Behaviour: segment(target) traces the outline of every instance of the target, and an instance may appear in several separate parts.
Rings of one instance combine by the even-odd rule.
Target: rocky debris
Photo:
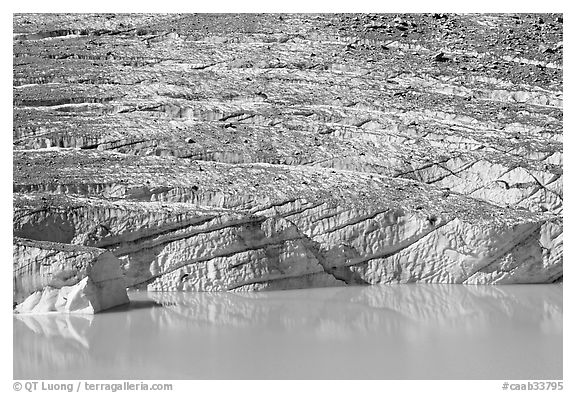
[[[104,248],[118,256],[129,285],[154,289],[211,290],[262,289],[391,282],[447,282],[470,283],[551,282],[562,278],[563,151],[562,142],[562,30],[558,15],[507,14],[223,15],[28,15],[14,16],[14,233],[20,237]]]
[[[439,62],[445,62],[450,60],[450,58],[446,56],[444,52],[440,52],[433,56],[433,60]]]
[[[44,313],[51,312],[74,313],[96,313],[128,302],[125,283],[118,259],[111,253],[105,250],[83,246],[32,240],[14,237],[14,303],[19,303],[15,308],[16,313]]]

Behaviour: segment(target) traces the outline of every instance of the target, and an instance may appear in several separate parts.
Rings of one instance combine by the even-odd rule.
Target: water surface
[[[131,305],[96,315],[14,315],[14,379],[530,379],[562,379],[562,285],[469,286],[451,285],[396,285],[391,286],[345,287],[250,293],[160,293],[130,292]]]

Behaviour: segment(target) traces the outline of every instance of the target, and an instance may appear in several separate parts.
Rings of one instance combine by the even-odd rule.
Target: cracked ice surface
[[[25,15],[14,15],[14,132],[14,234],[20,238],[101,249],[117,257],[127,286],[157,290],[234,291],[407,282],[482,284],[553,282],[563,277],[563,160],[562,23],[557,15],[394,15],[115,15]]]

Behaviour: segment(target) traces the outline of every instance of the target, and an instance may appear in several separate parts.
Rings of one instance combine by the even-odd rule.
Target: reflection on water
[[[68,315],[14,316],[14,379],[457,379],[562,379],[562,285],[472,286],[444,285],[397,285],[392,286],[346,287],[251,293],[157,293],[131,292],[131,306],[92,316]]]

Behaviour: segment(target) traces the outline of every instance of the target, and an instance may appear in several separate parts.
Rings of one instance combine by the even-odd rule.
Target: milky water
[[[255,293],[156,293],[132,292],[130,306],[92,316],[70,315],[14,316],[14,379],[421,379],[562,379],[562,285],[471,286],[449,285],[396,285],[389,286],[327,288]]]

